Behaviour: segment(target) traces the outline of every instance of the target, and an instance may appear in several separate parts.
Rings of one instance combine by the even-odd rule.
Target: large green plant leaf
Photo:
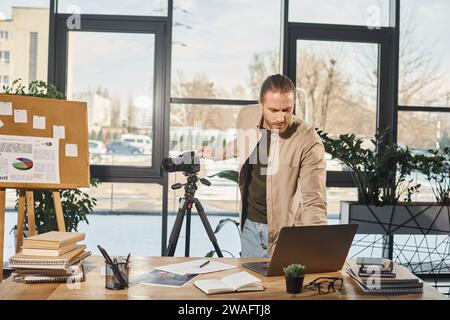
[[[209,177],[213,177],[218,176],[218,177],[233,181],[237,183],[238,183],[238,172],[235,170],[225,170],[218,173],[211,175],[207,176]]]

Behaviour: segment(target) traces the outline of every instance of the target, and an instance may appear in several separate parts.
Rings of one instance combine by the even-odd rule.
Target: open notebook
[[[261,280],[256,277],[245,271],[242,271],[225,277],[221,279],[213,279],[199,280],[194,282],[194,285],[202,291],[207,294],[229,293],[233,292],[254,291],[262,291],[265,289],[262,284]]]

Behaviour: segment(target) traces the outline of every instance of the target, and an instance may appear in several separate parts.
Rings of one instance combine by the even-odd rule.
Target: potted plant
[[[90,197],[87,193],[80,189],[61,190],[61,201],[66,229],[66,231],[77,231],[79,223],[83,221],[88,223],[86,215],[92,211],[96,204],[97,199]],[[38,234],[57,229],[56,218],[51,190],[35,190],[33,195],[35,208],[36,230]],[[43,81],[31,81],[27,88],[20,83],[20,79],[16,79],[10,86],[3,86],[3,92],[7,94],[28,96],[59,99],[64,99],[64,94],[58,91],[54,86]],[[90,183],[91,187],[95,187],[101,182],[97,179],[91,179]],[[26,216],[24,227],[24,236],[27,236],[28,224]],[[19,202],[16,199],[16,210]],[[14,226],[12,232],[18,227]]]
[[[414,182],[412,175],[418,170],[423,172],[427,180],[435,184],[435,193],[440,195],[441,200],[445,199],[449,181],[448,174],[449,154],[430,152],[430,156],[422,155],[416,155],[407,147],[401,147],[396,144],[385,141],[385,132],[377,134],[372,141],[373,148],[363,148],[361,139],[352,134],[341,135],[337,138],[332,138],[322,131],[318,131],[324,143],[325,149],[332,157],[340,160],[348,167],[357,187],[358,195],[358,202],[341,201],[340,219],[342,223],[359,223],[358,233],[383,235],[384,239],[395,234],[417,235],[444,234],[448,235],[450,230],[448,215],[446,210],[442,210],[442,206],[436,206],[436,203],[417,203],[411,201],[413,195],[419,191],[420,184]],[[389,255],[382,253],[392,259],[392,249]]]
[[[373,148],[362,148],[363,140],[352,134],[344,134],[335,139],[330,137],[325,133],[318,131],[324,143],[325,149],[332,157],[340,160],[348,167],[357,187],[358,197],[358,202],[341,201],[341,223],[359,223],[358,233],[367,234],[389,234],[393,233],[410,232],[409,228],[410,224],[408,211],[399,202],[403,200],[402,204],[410,203],[412,195],[419,190],[420,184],[414,184],[410,174],[416,166],[414,156],[409,148],[403,148],[394,143],[385,142],[385,132],[377,134],[372,140]]]
[[[304,274],[305,266],[304,266],[300,264],[291,264],[283,268],[284,273],[285,275],[286,285],[286,289],[288,293],[296,294],[301,292],[302,290],[304,279]]]

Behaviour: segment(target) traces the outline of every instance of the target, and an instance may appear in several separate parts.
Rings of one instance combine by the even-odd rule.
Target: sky
[[[278,50],[280,45],[280,0],[175,0],[172,59],[172,75],[175,76],[177,70],[182,70],[188,80],[199,74],[206,74],[217,86],[229,90],[238,85],[246,87],[249,81],[249,65],[254,54],[264,52]],[[450,88],[450,58],[446,53],[450,52],[450,42],[448,35],[450,28],[450,0],[402,0],[402,9],[414,7],[418,24],[416,35],[417,39],[425,43],[436,43],[434,56],[442,61],[442,68],[447,74],[446,80]],[[351,20],[363,24],[367,19],[368,12],[374,5],[380,8],[380,19],[386,25],[387,19],[383,5],[389,0],[291,0],[292,8],[291,20],[301,20],[317,22],[322,19],[335,23],[344,23]],[[82,13],[157,14],[165,10],[161,0],[142,1],[138,0],[123,1],[115,0],[60,0],[61,11],[73,10],[73,5],[78,6]],[[141,48],[131,36],[121,40],[113,54],[131,58],[113,66],[118,74],[126,73],[134,65],[141,64],[145,69],[149,61],[135,50]],[[0,0],[0,16],[10,17],[10,6],[48,6],[48,0]],[[97,51],[101,52],[110,50],[111,42],[105,41],[96,41],[85,51],[76,49],[77,52],[85,52],[93,58],[98,56]],[[113,78],[99,74],[98,82],[112,81]],[[85,70],[78,70],[79,77],[83,78]],[[247,92],[247,99],[255,99]],[[78,57],[82,61],[90,57]],[[86,70],[86,78],[90,71]]]

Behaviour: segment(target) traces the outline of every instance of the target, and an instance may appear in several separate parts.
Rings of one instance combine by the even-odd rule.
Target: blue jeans
[[[267,249],[268,243],[268,228],[267,224],[260,223],[256,222],[246,219],[244,225],[241,235],[241,254],[243,258],[265,258],[269,257]]]

